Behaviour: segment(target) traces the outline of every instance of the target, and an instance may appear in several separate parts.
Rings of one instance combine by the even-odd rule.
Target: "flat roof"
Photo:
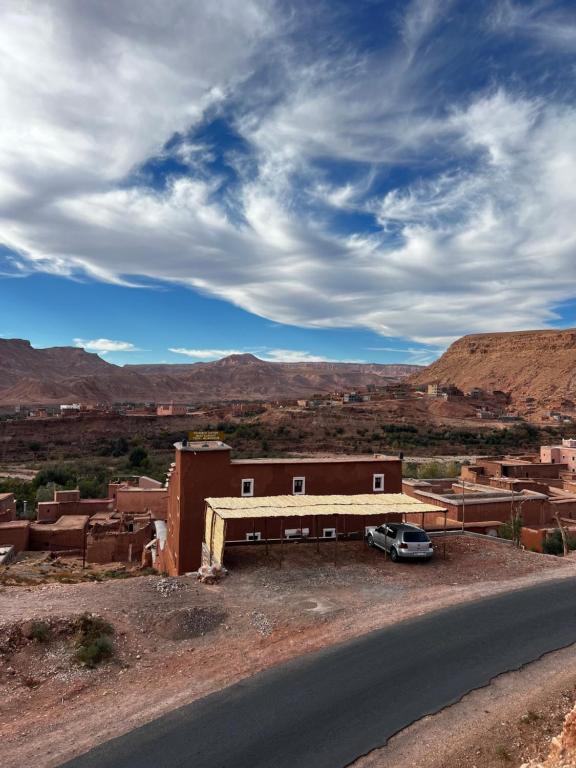
[[[365,516],[370,515],[383,515],[395,513],[433,513],[440,514],[446,511],[435,505],[426,504],[405,494],[386,494],[377,493],[373,494],[311,496],[307,495],[287,495],[264,497],[237,497],[207,498],[206,502],[215,513],[223,519],[262,518],[271,517],[349,515]]]
[[[58,520],[52,523],[32,522],[35,530],[40,530],[44,529],[48,530],[59,529],[80,529],[85,527],[88,523],[91,517],[87,515],[66,515],[58,518]]]
[[[224,450],[231,451],[232,447],[220,441],[208,440],[206,441],[187,441],[185,445],[180,441],[173,444],[176,450],[197,452],[200,451],[218,451]]]
[[[245,459],[233,459],[230,464],[253,464],[257,463],[284,464],[309,464],[324,463],[328,464],[343,463],[373,462],[390,461],[402,461],[397,457],[373,454],[375,455],[344,455],[333,457],[308,457],[286,458],[267,458]]]

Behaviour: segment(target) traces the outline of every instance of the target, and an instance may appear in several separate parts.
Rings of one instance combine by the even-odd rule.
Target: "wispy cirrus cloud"
[[[575,233],[576,109],[572,82],[556,76],[553,64],[570,52],[573,14],[568,4],[498,2],[487,23],[473,3],[417,0],[358,29],[363,15],[387,10],[366,2],[359,11],[322,2],[290,6],[257,0],[219,4],[165,2],[161,12],[143,13],[127,0],[113,4],[48,4],[27,14],[19,3],[5,3],[0,12],[0,105],[0,222],[3,241],[29,269],[72,277],[81,272],[102,281],[138,286],[138,276],[185,285],[279,323],[318,328],[367,328],[379,333],[442,347],[460,333],[533,327],[554,322],[556,306],[576,294]],[[508,59],[502,41],[518,33],[521,49]],[[205,349],[175,352],[198,360]],[[531,44],[537,34],[549,58]],[[554,53],[552,41],[564,35],[562,49]],[[377,40],[370,37],[372,27],[381,30]]]

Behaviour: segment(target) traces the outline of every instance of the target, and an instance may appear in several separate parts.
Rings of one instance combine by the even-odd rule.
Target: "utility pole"
[[[465,487],[464,480],[462,477],[461,481],[462,485],[462,532],[464,532],[465,528]]]

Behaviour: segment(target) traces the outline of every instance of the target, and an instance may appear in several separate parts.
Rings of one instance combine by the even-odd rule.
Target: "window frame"
[[[254,496],[254,478],[245,478],[241,480],[241,497],[245,498]],[[244,490],[244,483],[250,483],[250,491],[246,493]]]
[[[385,486],[385,475],[382,473],[373,473],[373,487],[372,489],[374,493],[383,493]],[[376,488],[377,480],[381,480],[381,488]]]
[[[303,476],[296,476],[292,478],[292,495],[306,495],[306,478]],[[295,491],[295,485],[297,481],[302,481],[302,491]]]

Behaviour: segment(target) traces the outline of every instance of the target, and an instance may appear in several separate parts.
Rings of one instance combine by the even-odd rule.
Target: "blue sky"
[[[576,10],[571,2],[493,0],[315,1],[227,0],[217,4],[190,0],[46,3],[36,7],[10,0],[0,8],[0,287],[0,336],[29,338],[35,346],[80,344],[114,362],[194,362],[246,350],[270,360],[359,360],[383,362],[429,362],[453,339],[465,333],[573,326],[576,295],[576,105]]]

